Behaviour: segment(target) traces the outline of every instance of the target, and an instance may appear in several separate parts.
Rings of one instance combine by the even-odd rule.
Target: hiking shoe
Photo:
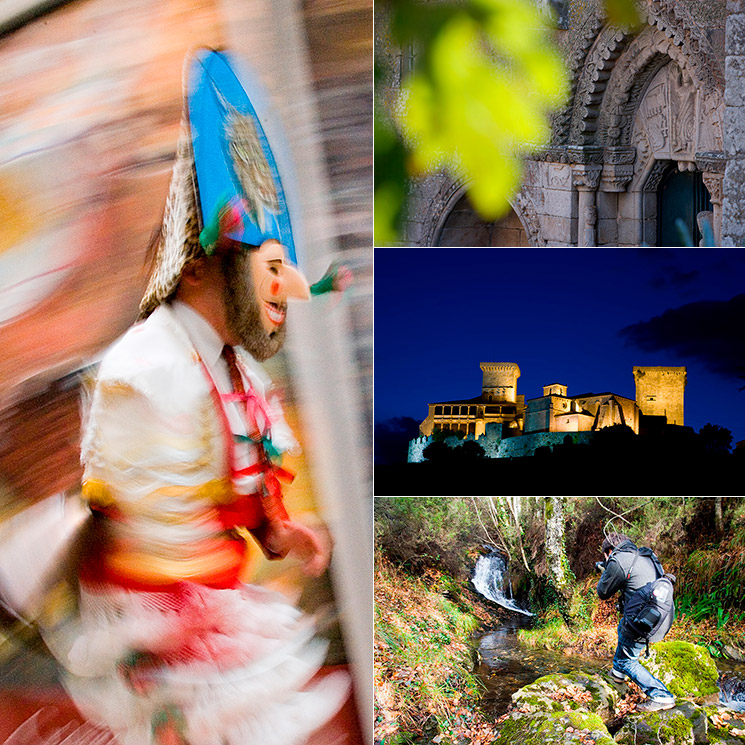
[[[628,677],[626,674],[612,667],[611,674],[612,678],[619,683],[625,681]]]
[[[636,706],[636,711],[645,712],[651,712],[670,709],[675,706],[675,699],[653,699],[649,698]]]

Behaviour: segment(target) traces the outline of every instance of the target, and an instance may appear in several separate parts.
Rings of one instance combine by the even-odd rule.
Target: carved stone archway
[[[422,235],[423,245],[430,246],[438,245],[444,227],[451,213],[455,207],[465,195],[467,190],[467,183],[463,181],[445,183],[431,201],[424,217],[424,227]],[[538,214],[529,195],[523,189],[508,201],[524,232],[529,246],[534,247],[546,245],[542,239]]]
[[[697,88],[707,96],[713,93],[724,94],[724,76],[705,31],[698,26],[685,8],[675,0],[648,0],[644,15],[648,26],[640,33],[635,35],[602,24],[599,13],[586,20],[585,45],[580,45],[570,61],[573,83],[571,106],[557,120],[557,142],[573,145],[602,145],[619,146],[623,138],[610,129],[619,122],[601,123],[601,107],[623,115],[634,114],[625,105],[634,101],[630,91],[636,84],[637,96],[644,86],[640,74],[657,52],[677,62],[680,68],[694,80]],[[624,53],[633,45],[632,54]],[[653,45],[649,40],[650,35],[655,37]],[[659,60],[657,69],[665,64]]]
[[[723,75],[705,31],[697,26],[686,9],[670,0],[648,0],[646,11],[647,27],[635,36],[595,22],[596,38],[588,41],[582,62],[577,69],[571,109],[562,116],[560,133],[565,139],[578,193],[578,245],[593,245],[596,214],[606,225],[612,213],[598,214],[598,206],[609,202],[598,198],[596,192],[615,193],[614,209],[617,215],[616,241],[622,244],[648,242],[656,230],[650,225],[652,190],[659,183],[655,169],[657,161],[675,162],[681,170],[701,170],[713,204],[715,237],[719,239],[721,220],[721,184],[723,173]],[[663,141],[649,142],[645,115],[650,122],[657,116],[656,134],[664,133]],[[603,169],[601,178],[587,179],[587,172]],[[631,222],[636,222],[632,235]]]

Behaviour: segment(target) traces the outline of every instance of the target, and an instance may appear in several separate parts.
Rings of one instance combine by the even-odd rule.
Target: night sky
[[[633,365],[684,365],[689,369],[685,398],[685,423],[697,431],[708,422],[731,429],[734,443],[745,438],[745,372],[745,249],[625,248],[375,248],[375,421],[405,416],[424,420],[428,403],[479,396],[481,391],[480,362],[517,362],[521,371],[516,390],[528,399],[542,396],[542,386],[557,382],[568,386],[568,395],[608,391],[634,399]]]

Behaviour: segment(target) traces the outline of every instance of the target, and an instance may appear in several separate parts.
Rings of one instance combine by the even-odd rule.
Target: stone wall
[[[461,447],[465,442],[476,441],[484,450],[486,458],[504,458],[532,456],[538,448],[547,446],[551,447],[563,443],[568,436],[574,444],[588,444],[596,434],[593,432],[552,432],[536,433],[506,438],[501,438],[501,425],[488,424],[486,433],[480,437],[469,435],[461,440],[455,437],[447,438],[444,442],[450,447]],[[435,440],[431,437],[418,437],[409,442],[408,463],[424,462],[423,450]]]
[[[574,444],[588,444],[597,433],[591,432],[575,432],[571,433],[557,432],[546,432],[542,433],[535,433],[503,440],[500,445],[498,458],[532,456],[539,447],[552,447],[563,443],[568,436]]]
[[[727,5],[729,13],[726,28],[726,51],[725,74],[726,83],[725,108],[724,149],[728,160],[724,176],[723,193],[723,205],[722,244],[728,246],[745,246],[745,0],[728,0]]]
[[[654,416],[666,416],[668,424],[684,425],[684,393],[687,375],[685,367],[642,367],[634,366],[633,371],[636,387],[636,401],[643,414]]]

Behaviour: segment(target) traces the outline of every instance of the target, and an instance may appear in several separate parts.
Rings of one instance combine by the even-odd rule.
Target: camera
[[[595,563],[595,567],[596,571],[602,572],[605,571],[607,562],[603,561],[599,561]]]

